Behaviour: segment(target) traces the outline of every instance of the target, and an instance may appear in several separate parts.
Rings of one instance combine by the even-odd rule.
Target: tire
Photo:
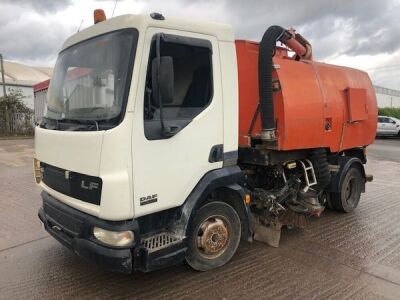
[[[240,219],[234,208],[223,202],[216,201],[205,205],[198,210],[192,222],[188,242],[188,249],[186,255],[186,262],[194,269],[200,271],[205,271],[219,267],[227,263],[234,255],[239,245],[241,234],[241,226]]]
[[[352,166],[347,172],[340,187],[340,193],[331,193],[330,204],[335,210],[348,213],[353,211],[358,205],[361,196],[362,188],[362,176],[360,170]]]

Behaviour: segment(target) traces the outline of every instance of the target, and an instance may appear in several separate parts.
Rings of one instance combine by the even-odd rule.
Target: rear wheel
[[[339,193],[333,193],[330,195],[329,204],[336,210],[348,213],[354,210],[358,205],[361,196],[362,188],[362,176],[360,170],[352,166],[347,172],[341,185]]]
[[[241,229],[240,218],[234,209],[229,205],[223,202],[212,202],[200,208],[193,220],[188,242],[188,250],[186,256],[187,263],[194,269],[200,271],[206,271],[223,265],[229,261],[237,250],[240,241]]]

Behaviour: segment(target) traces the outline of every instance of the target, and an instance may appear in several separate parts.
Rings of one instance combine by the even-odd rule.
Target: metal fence
[[[0,110],[0,135],[33,135],[34,127],[34,113],[11,113],[4,110]]]

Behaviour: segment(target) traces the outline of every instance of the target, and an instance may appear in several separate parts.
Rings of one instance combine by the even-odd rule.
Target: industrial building
[[[20,90],[24,96],[23,102],[30,108],[34,110],[34,94],[33,85],[47,80],[51,77],[53,70],[52,68],[42,67],[36,67],[14,62],[4,60],[3,64],[4,66],[4,80],[5,78],[6,93],[10,90]],[[3,96],[3,83],[0,76],[0,97]]]
[[[376,93],[378,105],[379,108],[387,107],[391,107],[400,108],[400,90],[398,90],[390,89],[378,86],[374,86]]]

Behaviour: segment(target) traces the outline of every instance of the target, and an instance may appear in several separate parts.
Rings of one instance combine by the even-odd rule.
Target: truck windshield
[[[44,121],[45,125],[51,123],[52,129],[69,130],[71,126],[64,126],[73,123],[76,129],[83,130],[87,127],[99,129],[99,125],[108,128],[115,126],[121,121],[126,105],[138,34],[136,30],[126,29],[98,36],[79,43],[61,52],[58,57],[51,82]]]

